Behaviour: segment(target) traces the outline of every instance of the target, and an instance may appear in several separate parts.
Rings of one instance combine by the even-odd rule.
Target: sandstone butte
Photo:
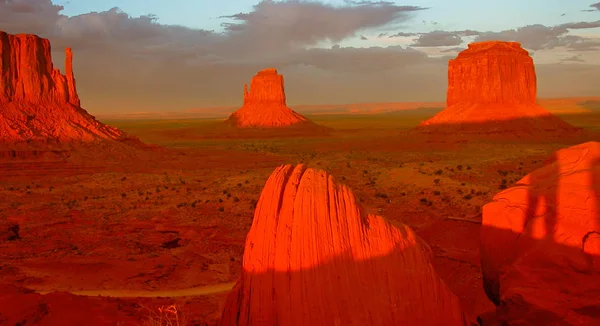
[[[548,133],[561,134],[575,132],[579,130],[536,104],[537,84],[534,63],[528,52],[521,47],[520,43],[516,42],[489,41],[472,43],[454,59],[448,61],[448,83],[446,108],[431,118],[422,122],[416,129],[430,133],[452,134],[457,132],[464,133],[504,133],[516,137],[529,134]]]
[[[110,140],[139,142],[138,140],[113,127],[105,125],[81,108],[72,67],[73,54],[70,48],[66,48],[65,75],[53,67],[50,41],[34,35],[24,34],[13,35],[0,31],[0,145],[19,144],[30,142],[70,142],[74,141],[89,142],[97,140]]]
[[[279,74],[275,68],[267,68],[257,73],[251,80],[250,90],[248,90],[248,86],[244,84],[244,99],[243,106],[232,114],[228,119],[227,122],[239,128],[278,128],[305,125],[314,125],[311,121],[287,107],[283,76]]]
[[[253,223],[246,239],[241,277],[226,300],[220,325],[279,325],[467,325],[457,298],[442,281],[431,265],[431,249],[405,225],[394,226],[381,217],[366,214],[349,188],[336,182],[333,177],[324,171],[309,169],[302,165],[285,165],[277,168],[267,180],[256,208]]]
[[[522,178],[516,185],[497,194],[490,203],[484,205],[481,238],[481,262],[485,289],[488,296],[498,307],[497,312],[500,319],[512,325],[600,325],[600,142],[588,142],[579,145],[559,150],[547,160],[546,165]]]

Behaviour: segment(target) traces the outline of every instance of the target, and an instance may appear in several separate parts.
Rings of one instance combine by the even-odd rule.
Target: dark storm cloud
[[[418,47],[427,47],[450,46],[457,46],[463,43],[461,36],[454,32],[450,32],[438,30],[432,32],[421,34],[415,41],[411,46]]]
[[[104,110],[121,110],[133,106],[128,110],[173,109],[194,106],[235,105],[240,102],[240,89],[258,70],[273,66],[284,72],[288,70],[299,75],[304,71],[315,69],[325,76],[333,72],[340,74],[366,73],[383,70],[398,71],[410,64],[431,60],[424,54],[413,49],[391,48],[356,49],[352,48],[309,49],[323,42],[339,42],[347,38],[361,35],[361,31],[403,23],[409,20],[415,12],[426,9],[413,6],[398,6],[391,2],[346,1],[345,5],[335,6],[316,1],[293,0],[285,2],[262,1],[249,12],[223,17],[224,31],[218,32],[159,24],[153,15],[132,17],[117,8],[70,17],[60,14],[62,7],[55,5],[49,0],[26,0],[14,1],[0,0],[0,29],[12,33],[34,33],[51,40],[54,51],[54,61],[60,68],[63,56],[62,49],[68,46],[74,49],[74,63],[79,91],[85,105]],[[291,93],[288,98],[310,99],[315,85],[306,84],[305,88],[287,87]],[[353,101],[351,92],[331,95],[339,101]],[[364,76],[353,76],[360,84]],[[143,99],[142,104],[135,104],[134,98]],[[352,85],[351,79],[346,79],[343,85]],[[293,79],[293,75],[286,75],[286,80]]]
[[[600,2],[596,3],[593,4],[589,6],[593,8],[594,8],[599,11],[600,11]]]
[[[7,26],[18,31],[20,33],[31,33],[36,34],[43,33],[48,30],[53,28],[60,17],[59,13],[63,8],[62,6],[54,5],[51,1],[47,0],[0,0],[0,31]]]
[[[74,48],[74,65],[78,88],[84,106],[94,112],[173,110],[195,107],[240,105],[242,88],[258,70],[274,66],[285,76],[287,96],[290,103],[342,103],[355,102],[444,100],[448,57],[432,58],[416,49],[397,46],[362,48],[342,47],[314,48],[327,42],[338,43],[352,37],[369,36],[368,31],[384,32],[379,37],[416,37],[415,46],[449,46],[462,45],[461,38],[475,36],[480,39],[502,37],[520,41],[531,49],[565,46],[576,52],[595,48],[597,44],[582,37],[566,35],[569,29],[590,28],[592,23],[574,23],[568,26],[548,27],[537,25],[497,33],[468,30],[447,32],[407,33],[398,27],[406,24],[424,7],[398,6],[391,2],[346,1],[344,5],[336,6],[317,1],[292,0],[284,2],[262,1],[249,12],[223,17],[223,32],[159,24],[153,15],[132,17],[117,8],[70,17],[61,14],[62,7],[54,4],[49,0],[0,0],[0,29],[12,33],[33,33],[50,39],[54,50],[54,60],[60,68],[63,57],[62,49],[68,46]],[[590,69],[582,78],[572,76],[572,81],[594,83]],[[570,85],[561,85],[561,91],[578,91]],[[580,70],[560,70],[563,74],[584,73]],[[552,67],[544,69],[551,76]]]
[[[479,34],[474,41],[498,40],[513,41],[519,42],[526,48],[533,50],[552,49],[557,47],[582,48],[593,46],[593,40],[585,37],[573,35],[568,35],[569,30],[588,29],[600,27],[600,20],[593,22],[574,22],[550,27],[538,24],[525,26],[520,28],[498,32],[484,32]]]

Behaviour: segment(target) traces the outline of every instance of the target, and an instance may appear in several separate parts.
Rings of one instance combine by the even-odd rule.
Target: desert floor
[[[409,114],[379,114],[362,116],[338,115],[310,116],[317,123],[334,129],[329,136],[300,135],[285,137],[276,133],[228,134],[213,120],[104,121],[138,137],[144,142],[162,145],[184,154],[154,165],[141,167],[134,161],[118,166],[104,166],[101,162],[17,161],[0,163],[0,219],[14,221],[21,226],[21,240],[0,242],[0,280],[40,292],[65,291],[77,294],[122,297],[118,299],[100,298],[94,300],[117,302],[119,309],[144,319],[152,317],[159,307],[175,304],[189,325],[212,325],[217,320],[228,290],[240,274],[245,236],[251,225],[254,207],[267,177],[280,164],[305,162],[310,167],[325,169],[351,188],[366,208],[391,220],[405,223],[414,229],[433,249],[437,271],[462,302],[464,309],[474,315],[494,308],[482,291],[478,251],[481,207],[504,187],[509,187],[529,172],[541,166],[554,150],[575,144],[566,140],[562,143],[473,142],[459,145],[437,144],[425,145],[401,133],[429,117]],[[600,113],[562,115],[563,119],[577,126],[600,131]]]

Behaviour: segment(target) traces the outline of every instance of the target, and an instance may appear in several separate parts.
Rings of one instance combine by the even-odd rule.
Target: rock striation
[[[431,249],[405,225],[394,226],[379,216],[366,214],[349,188],[336,182],[333,177],[324,171],[309,169],[302,165],[285,165],[277,168],[267,180],[256,208],[253,223],[246,239],[242,274],[226,301],[220,324],[224,326],[271,325],[465,325],[466,321],[456,296],[450,292],[431,265]]]
[[[545,166],[528,174],[514,186],[497,194],[492,201],[484,206],[481,236],[481,261],[485,290],[489,298],[497,305],[499,318],[507,324],[571,325],[600,325],[600,142],[590,142],[559,150],[547,161]]]
[[[268,68],[257,73],[251,80],[250,90],[248,90],[248,86],[244,84],[244,99],[243,106],[232,114],[227,121],[229,123],[239,128],[278,128],[302,125],[313,125],[311,121],[287,107],[283,76],[279,74],[275,68]]]
[[[482,134],[499,133],[515,137],[545,133],[565,134],[580,131],[536,104],[537,86],[534,62],[528,52],[517,42],[488,41],[472,43],[454,59],[449,61],[448,72],[447,107],[433,117],[421,123],[416,130],[432,133],[446,134],[461,133],[478,133]]]
[[[0,145],[36,142],[70,142],[77,141],[88,142],[98,140],[110,140],[139,142],[138,140],[113,127],[108,126],[98,121],[80,106],[72,65],[73,55],[70,48],[66,49],[65,75],[53,67],[50,41],[34,35],[24,34],[13,35],[0,31]]]

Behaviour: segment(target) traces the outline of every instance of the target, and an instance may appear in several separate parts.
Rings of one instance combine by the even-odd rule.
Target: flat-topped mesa
[[[467,141],[471,139],[492,137],[528,139],[543,139],[578,135],[582,130],[573,126],[536,104],[536,76],[533,60],[527,51],[517,42],[488,41],[472,43],[453,60],[449,60],[448,73],[447,107],[432,117],[420,123],[414,130],[431,136],[440,135],[441,139],[434,137],[433,141]]]
[[[299,124],[313,124],[309,120],[287,107],[283,76],[279,74],[275,68],[267,68],[257,73],[251,80],[250,89],[248,89],[248,84],[244,85],[244,100],[242,108],[233,113],[227,121],[228,122],[239,128],[275,128],[286,127]]]
[[[243,85],[245,89],[244,104],[260,104],[264,105],[268,104],[273,105],[279,105],[286,106],[286,100],[284,86],[284,80],[282,75],[278,74],[277,70],[273,68],[268,68],[257,73],[251,80],[250,91],[248,91],[247,85]]]
[[[393,225],[382,218],[365,212],[350,189],[338,183],[325,171],[310,169],[302,165],[285,165],[277,168],[267,180],[257,205],[252,225],[246,239],[241,276],[225,303],[220,325],[227,326],[373,325],[467,325],[458,301],[436,273],[431,263],[431,249],[406,225]]]
[[[490,41],[469,44],[467,49],[459,53],[457,57],[449,61],[448,74],[447,106],[464,103],[525,104],[536,104],[536,74],[533,60],[527,51],[521,48],[520,42],[512,42]]]
[[[61,74],[59,70],[53,67],[51,55],[51,46],[49,40],[41,38],[35,35],[25,34],[13,35],[0,31],[0,103],[12,102],[31,103],[49,103],[70,104],[79,107],[80,102],[76,91],[72,68],[72,53],[70,48],[66,48],[66,75]]]

